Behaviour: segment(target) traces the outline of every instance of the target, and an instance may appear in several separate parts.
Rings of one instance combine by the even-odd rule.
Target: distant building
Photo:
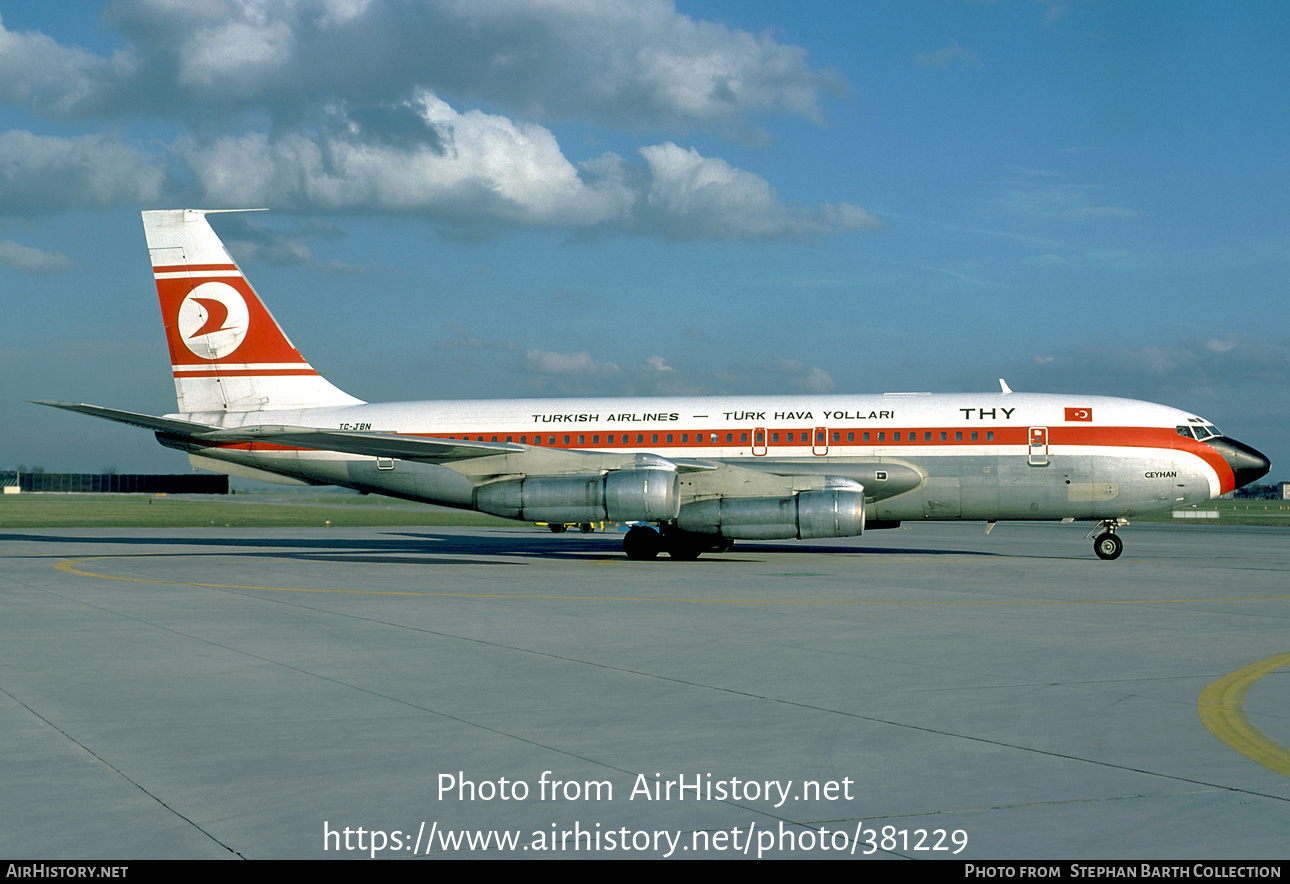
[[[61,473],[0,471],[0,484],[5,494],[23,492],[42,493],[118,493],[169,494],[229,494],[229,477],[225,475],[201,474],[67,474]]]

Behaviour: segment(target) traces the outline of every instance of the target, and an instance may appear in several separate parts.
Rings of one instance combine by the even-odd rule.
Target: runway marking
[[[84,557],[58,562],[55,568],[66,573],[111,580],[218,589],[331,594],[354,594],[454,598],[660,602],[805,605],[931,606],[1041,606],[1171,604],[1262,601],[1290,599],[1290,594],[1265,596],[1181,599],[1121,599],[1091,600],[1068,599],[1046,600],[1009,600],[995,601],[973,600],[951,601],[836,599],[758,599],[750,598],[624,597],[569,595],[433,592],[386,590],[334,589],[219,584],[144,577],[109,575],[79,569],[73,566],[83,562],[111,559],[166,557],[185,557],[174,553],[135,553]]]
[[[1272,672],[1290,665],[1290,651],[1255,662],[1213,682],[1202,691],[1198,700],[1198,714],[1205,727],[1218,739],[1241,754],[1270,770],[1290,779],[1290,751],[1273,741],[1249,720],[1244,711],[1244,698],[1247,692],[1259,679]]]

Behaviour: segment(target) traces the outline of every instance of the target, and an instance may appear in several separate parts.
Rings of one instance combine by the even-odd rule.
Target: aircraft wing
[[[434,438],[409,435],[364,431],[351,431],[285,426],[262,425],[237,428],[220,429],[202,434],[201,441],[257,441],[320,450],[338,451],[353,454],[433,462],[456,460],[525,451],[529,446],[511,443]]]

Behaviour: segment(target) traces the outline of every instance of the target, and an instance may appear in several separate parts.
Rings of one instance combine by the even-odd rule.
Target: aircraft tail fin
[[[180,412],[256,411],[361,404],[359,400],[341,391],[316,372],[293,345],[244,276],[206,220],[207,210],[144,210],[142,216],[167,337]]]

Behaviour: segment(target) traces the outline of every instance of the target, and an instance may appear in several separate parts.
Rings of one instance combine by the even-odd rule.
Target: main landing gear
[[[678,531],[660,531],[644,525],[638,525],[629,529],[624,538],[624,551],[628,558],[635,560],[648,560],[656,558],[660,552],[666,551],[672,559],[687,561],[695,560],[704,552],[726,552],[733,546],[733,542],[724,538]]]
[[[1108,519],[1103,521],[1089,533],[1089,537],[1093,536],[1101,528],[1102,532],[1094,539],[1094,551],[1099,558],[1105,560],[1113,560],[1119,557],[1123,550],[1123,542],[1115,532],[1118,528],[1128,524],[1127,519]]]

